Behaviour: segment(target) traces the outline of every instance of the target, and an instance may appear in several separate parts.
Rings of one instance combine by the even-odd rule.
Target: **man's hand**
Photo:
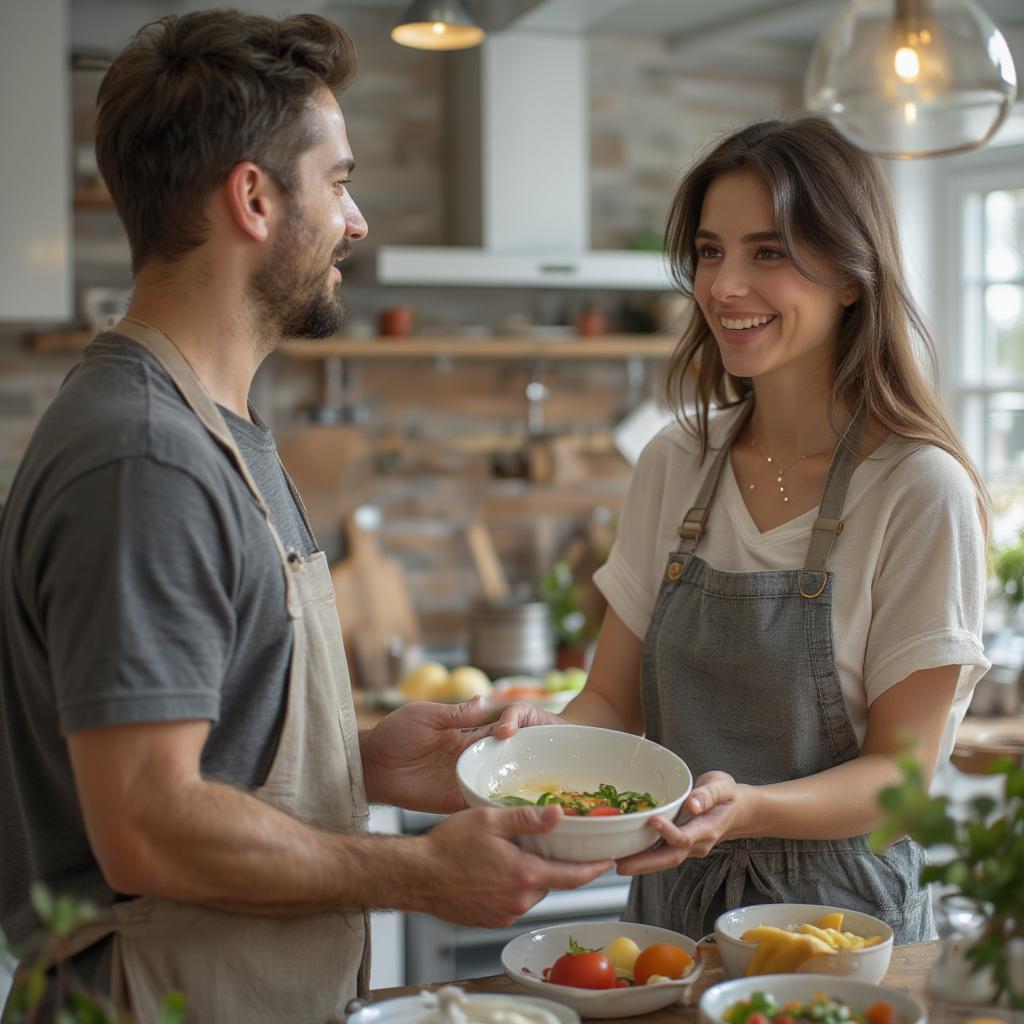
[[[695,787],[683,805],[683,810],[676,822],[657,816],[650,819],[650,825],[661,835],[661,841],[656,847],[618,860],[618,874],[632,875],[664,870],[678,865],[690,857],[705,857],[719,841],[730,837],[730,827],[738,813],[744,787],[739,787],[731,775],[713,770],[700,776]]]
[[[410,703],[391,713],[374,728],[360,735],[360,747],[368,797],[371,802],[388,803],[414,810],[448,814],[466,806],[456,782],[455,764],[462,751],[488,733],[479,725],[489,711],[481,697],[457,704],[443,704],[423,701]]]
[[[507,739],[514,735],[521,728],[539,725],[557,725],[572,724],[562,717],[525,702],[517,702],[504,709],[497,723],[493,728],[492,733],[497,739]]]
[[[524,807],[506,808],[477,808],[454,814],[418,841],[423,843],[429,880],[425,883],[422,871],[409,909],[419,910],[458,924],[488,927],[507,927],[542,899],[550,889],[573,889],[585,884],[613,866],[613,861],[578,863],[551,861],[522,851],[510,841],[515,835],[544,833],[553,829],[563,817],[559,806]]]

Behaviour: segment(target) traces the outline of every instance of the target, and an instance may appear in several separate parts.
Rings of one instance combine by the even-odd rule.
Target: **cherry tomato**
[[[779,1013],[774,1019],[774,1024],[798,1024],[796,1017],[788,1013]]]
[[[760,1012],[754,1012],[747,1017],[747,1024],[771,1024],[771,1022],[765,1014]]]
[[[894,1010],[891,1004],[887,1002],[879,1002],[870,1006],[864,1014],[867,1021],[871,1024],[893,1024],[895,1017]]]
[[[674,980],[679,978],[688,971],[693,964],[693,959],[681,948],[670,944],[660,943],[648,947],[642,951],[635,961],[633,972],[635,983],[643,986],[652,975],[660,975]],[[748,1017],[748,1024],[752,1024],[752,1019]]]
[[[619,815],[622,813],[619,808],[610,806],[598,806],[593,808],[589,811],[587,816],[606,816]]]
[[[551,983],[587,989],[610,989],[616,986],[615,970],[607,957],[599,951],[585,951],[574,953],[568,953],[559,958],[552,967],[547,979]]]
[[[567,806],[563,806],[562,810],[563,816],[579,816],[579,811],[575,807]]]
[[[622,977],[616,978],[615,988],[626,988],[631,987],[630,981],[626,978]]]

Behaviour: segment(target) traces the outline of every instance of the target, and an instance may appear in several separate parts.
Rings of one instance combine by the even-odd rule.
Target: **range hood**
[[[589,137],[589,106],[586,39],[581,35],[508,30],[488,35],[481,47],[449,56],[446,103],[452,119],[449,152],[449,231],[453,246],[381,246],[377,252],[377,281],[385,284],[607,288],[670,290],[674,287],[661,252],[590,250]]]

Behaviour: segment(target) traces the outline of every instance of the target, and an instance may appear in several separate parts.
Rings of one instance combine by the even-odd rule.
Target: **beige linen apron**
[[[91,924],[72,940],[78,952],[110,933],[114,935],[111,997],[141,1024],[156,1022],[161,999],[171,990],[185,992],[188,1024],[322,1024],[343,1019],[346,1002],[367,990],[369,942],[366,914],[358,911],[289,918],[226,913],[149,896],[113,904],[111,919]],[[141,344],[160,362],[206,429],[228,453],[262,511],[280,557],[286,585],[287,614],[294,627],[286,709],[279,744],[267,778],[254,795],[295,818],[332,830],[365,830],[368,815],[350,685],[327,559],[321,550],[306,560],[284,549],[264,501],[216,405],[177,348],[159,331],[138,321],[123,319],[113,330]]]

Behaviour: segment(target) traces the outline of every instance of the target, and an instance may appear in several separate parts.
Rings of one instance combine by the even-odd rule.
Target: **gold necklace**
[[[776,466],[776,460],[761,446],[756,437],[751,437],[752,445],[773,469],[776,474],[778,489],[784,503],[789,503],[789,496],[785,494],[785,487],[783,481],[784,474],[800,461],[812,457],[831,454],[835,449],[831,449],[797,456],[784,466]],[[747,486],[749,491],[756,491],[756,483],[751,483]]]

